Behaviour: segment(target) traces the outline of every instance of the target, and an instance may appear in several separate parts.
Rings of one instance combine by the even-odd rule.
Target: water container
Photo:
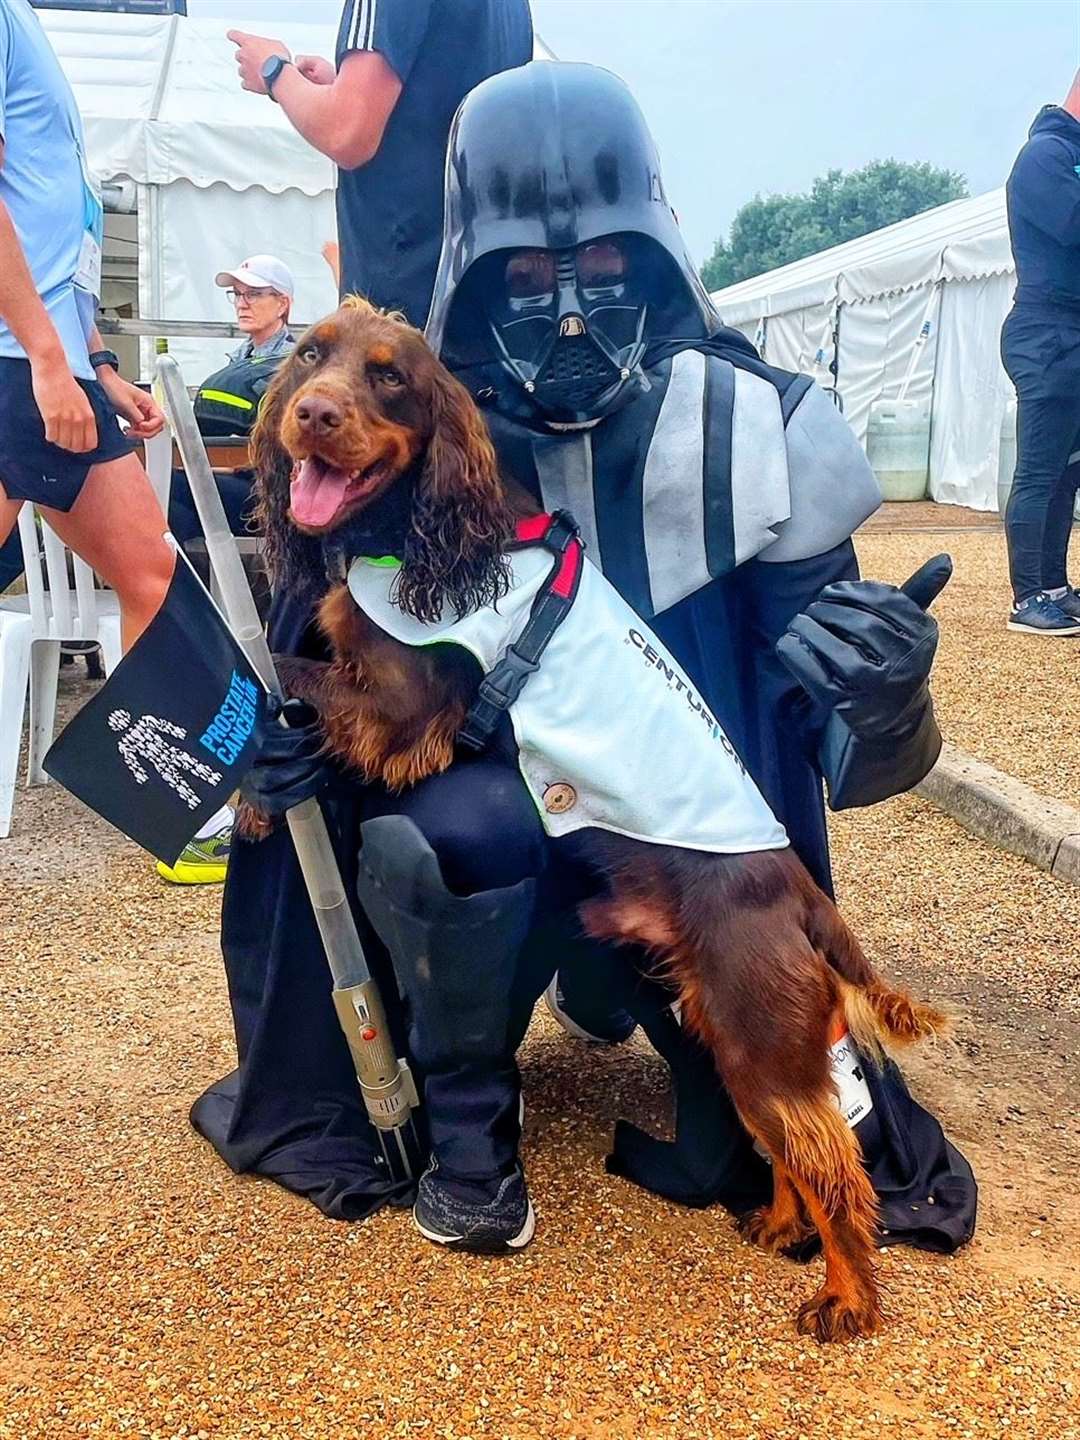
[[[1003,519],[1012,486],[1017,456],[1017,407],[1015,399],[1010,399],[1006,405],[999,433],[999,444],[997,478],[997,502],[999,514]]]
[[[871,405],[866,438],[867,454],[886,501],[916,501],[926,498],[929,474],[930,428],[930,401],[926,400],[880,400]]]
[[[1015,399],[1010,399],[1006,405],[999,436],[999,450],[997,480],[997,502],[999,515],[1003,520],[1012,487],[1017,458],[1017,404]],[[1078,489],[1074,511],[1075,520],[1080,522],[1080,491]],[[1069,458],[1072,464],[1080,463],[1080,449]]]

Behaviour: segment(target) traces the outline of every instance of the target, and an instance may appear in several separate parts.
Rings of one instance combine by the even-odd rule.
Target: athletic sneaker
[[[452,1181],[439,1175],[435,1160],[420,1179],[413,1215],[415,1226],[426,1239],[449,1248],[481,1254],[501,1254],[522,1249],[531,1241],[535,1230],[535,1217],[520,1162],[511,1174],[488,1185]]]
[[[628,1040],[637,1028],[637,1023],[627,1011],[619,1009],[604,1014],[576,1015],[570,1013],[556,973],[543,995],[549,1011],[567,1033],[576,1038],[595,1044],[618,1044]]]
[[[232,824],[210,836],[190,841],[172,867],[159,860],[156,871],[164,879],[173,883],[186,885],[224,883],[231,844]]]
[[[1013,606],[1006,626],[1010,630],[1036,635],[1063,637],[1080,635],[1080,618],[1069,613],[1042,591]]]

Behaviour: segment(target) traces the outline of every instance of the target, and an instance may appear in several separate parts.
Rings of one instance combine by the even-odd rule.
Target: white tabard
[[[550,836],[595,826],[641,840],[722,854],[784,848],[789,842],[726,735],[668,651],[586,557],[576,598],[509,712],[517,745],[519,768]],[[397,566],[360,557],[350,567],[347,586],[356,602],[374,623],[404,644],[419,646],[453,642],[469,651],[487,673],[523,631],[534,599],[552,567],[552,555],[537,545],[511,554],[512,590],[494,606],[457,618],[452,615],[425,624],[404,613],[395,602]]]

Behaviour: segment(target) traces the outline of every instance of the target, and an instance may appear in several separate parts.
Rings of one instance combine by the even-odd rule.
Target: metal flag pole
[[[366,1110],[380,1141],[390,1173],[396,1179],[416,1178],[422,1157],[412,1113],[419,1100],[407,1061],[396,1056],[379,990],[368,967],[318,799],[310,798],[287,812],[286,818],[333,979],[333,1002],[352,1056]],[[282,693],[269,648],[198,427],[180,367],[174,358],[163,354],[156,363],[165,405],[204,533],[208,555],[222,595],[224,612],[234,635],[267,688],[281,699]]]

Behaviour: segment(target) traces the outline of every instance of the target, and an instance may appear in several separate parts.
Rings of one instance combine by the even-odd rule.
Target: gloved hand
[[[780,659],[826,715],[817,750],[818,765],[827,785],[830,809],[837,810],[868,805],[910,789],[926,775],[937,760],[942,743],[927,682],[938,640],[938,625],[925,611],[952,574],[952,561],[940,554],[921,567],[899,588],[873,581],[840,582],[827,586],[803,614],[796,615],[776,646]]]
[[[325,737],[315,709],[299,699],[289,699],[282,702],[272,695],[268,700],[264,716],[257,724],[257,748],[255,758],[240,787],[241,798],[264,816],[277,817],[319,792],[334,774],[333,760],[324,752]],[[283,714],[287,725],[279,723]]]
[[[820,706],[843,720],[854,734],[874,738],[900,729],[913,706],[926,704],[926,687],[938,641],[938,623],[925,611],[952,575],[952,559],[943,553],[926,562],[900,588],[873,580],[843,581],[826,586],[806,611],[795,616],[776,645],[777,653],[794,677]]]

